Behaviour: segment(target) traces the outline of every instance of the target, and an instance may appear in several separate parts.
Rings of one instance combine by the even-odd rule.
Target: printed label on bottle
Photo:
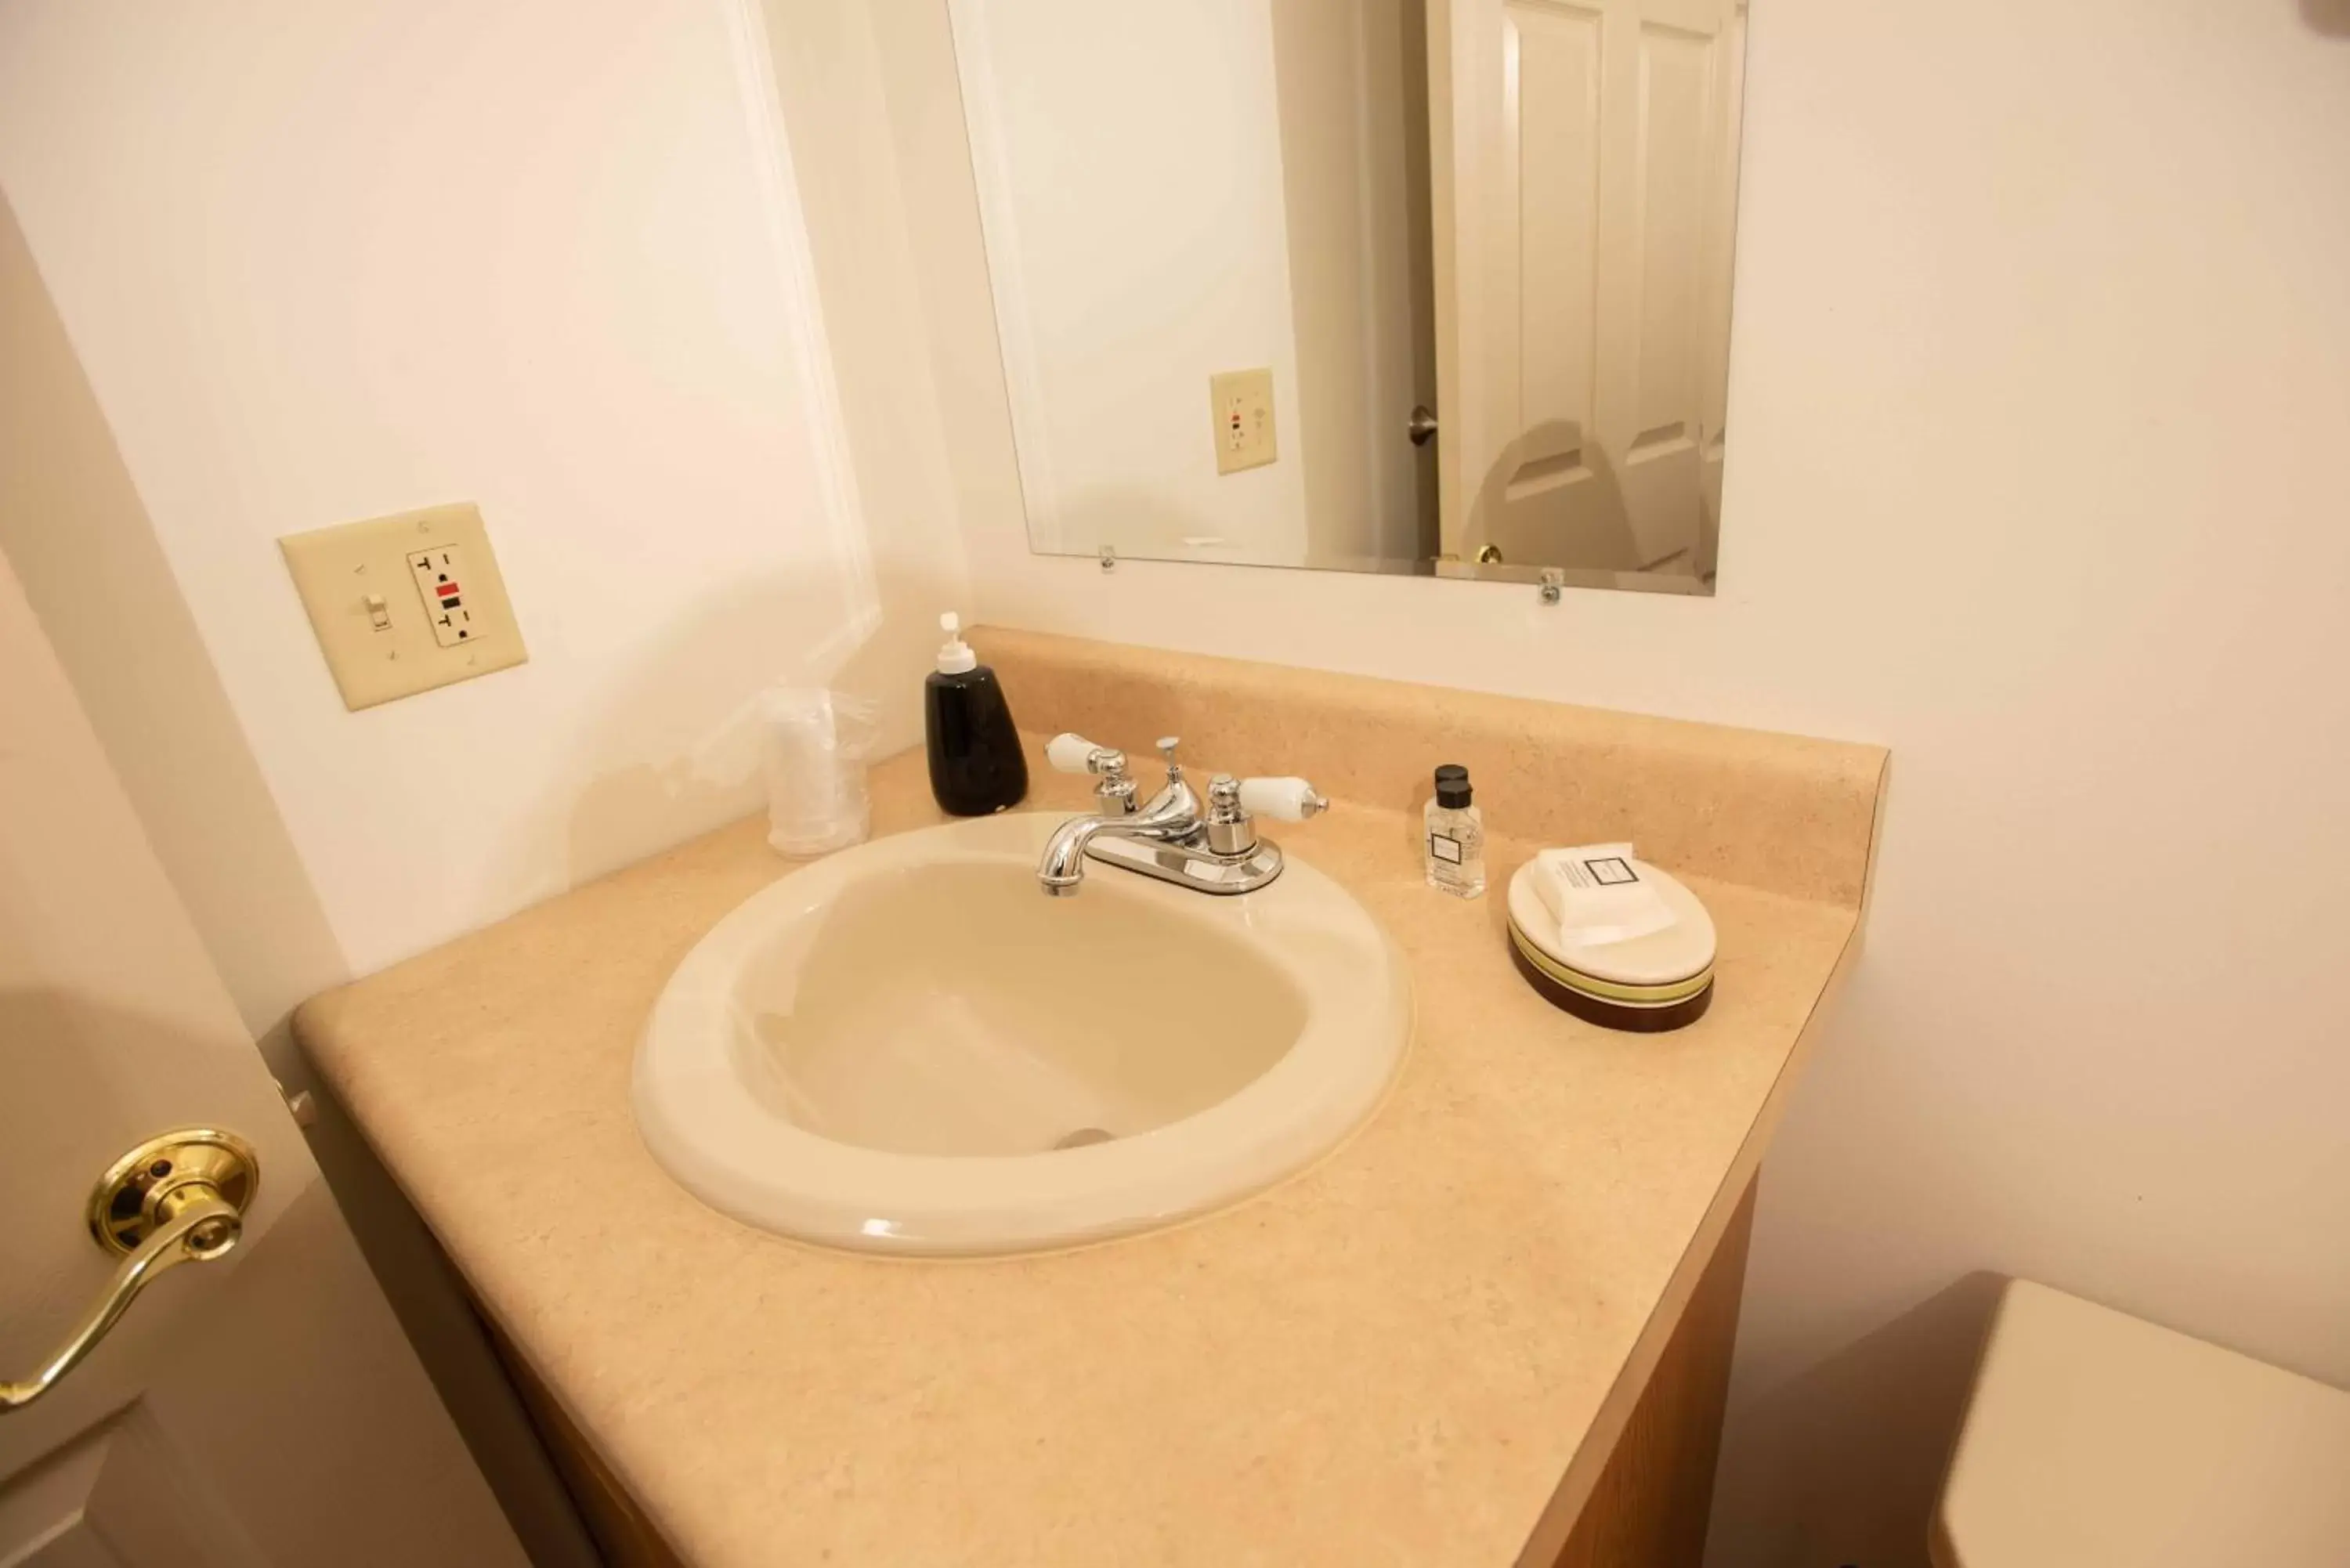
[[[1450,836],[1439,834],[1430,834],[1429,841],[1431,857],[1455,866],[1461,864],[1464,858],[1462,847],[1459,841]]]

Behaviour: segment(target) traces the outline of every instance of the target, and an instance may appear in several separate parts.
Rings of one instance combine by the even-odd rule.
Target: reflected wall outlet
[[[1218,473],[1224,474],[1273,463],[1276,459],[1273,375],[1270,368],[1218,374],[1211,378],[1211,397]]]
[[[430,508],[283,537],[278,542],[347,708],[355,711],[525,662],[527,658],[479,510],[466,504]]]

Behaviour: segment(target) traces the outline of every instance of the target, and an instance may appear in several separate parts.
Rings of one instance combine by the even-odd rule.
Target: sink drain
[[[1090,1127],[1075,1130],[1061,1137],[1052,1147],[1054,1151],[1067,1150],[1113,1141],[1116,1136],[1102,1128]]]

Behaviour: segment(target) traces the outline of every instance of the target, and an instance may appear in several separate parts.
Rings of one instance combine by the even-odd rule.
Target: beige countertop
[[[681,1553],[710,1568],[820,1562],[1499,1566],[1555,1549],[1752,1172],[1812,1018],[1856,945],[1870,835],[1883,772],[1881,751],[1488,699],[1402,736],[1392,711],[1432,701],[1426,689],[1150,655],[1149,680],[1295,681],[1322,733],[1253,701],[1245,725],[1195,725],[1194,749],[1209,763],[1264,771],[1250,725],[1270,725],[1296,767],[1312,774],[1327,748],[1332,812],[1276,836],[1348,888],[1388,927],[1413,965],[1416,1035],[1389,1098],[1323,1161],[1258,1197],[1172,1230],[1051,1255],[925,1263],[828,1252],[746,1228],[699,1204],[654,1164],[635,1132],[629,1079],[636,1033],[671,968],[721,916],[790,867],[739,823],[307,1004],[297,1028],[320,1067],[484,1303],[579,1427]],[[1607,1033],[1554,1010],[1513,971],[1504,946],[1502,899],[1460,903],[1420,880],[1416,820],[1386,806],[1433,762],[1469,757],[1501,801],[1532,801],[1535,788],[1509,771],[1606,763],[1662,803],[1567,840],[1498,831],[1490,867],[1498,886],[1539,841],[1589,841],[1647,826],[1641,851],[1682,874],[1711,909],[1720,932],[1717,1003],[1675,1034]],[[1005,633],[983,641],[1028,728],[1089,725],[1087,702],[1174,701],[1151,685],[1131,650]],[[941,821],[919,751],[874,773],[879,834]],[[1721,824],[1852,839],[1744,861]],[[1396,781],[1344,765],[1346,717],[1378,722]],[[1040,774],[1039,796],[1074,810],[1084,782]],[[1700,873],[1722,859],[1794,891]],[[1555,825],[1529,804],[1518,815],[1539,831]]]

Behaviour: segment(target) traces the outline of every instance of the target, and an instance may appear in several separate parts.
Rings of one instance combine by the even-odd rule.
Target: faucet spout
[[[1084,875],[1085,850],[1097,834],[1118,824],[1118,819],[1107,816],[1076,816],[1063,823],[1052,835],[1039,861],[1037,877],[1045,892],[1051,897],[1070,897],[1078,893]]]
[[[1085,875],[1086,849],[1098,836],[1167,843],[1187,840],[1202,831],[1200,799],[1176,772],[1168,785],[1149,805],[1134,815],[1079,815],[1064,822],[1055,831],[1039,859],[1036,877],[1046,895],[1066,898],[1078,892]]]

